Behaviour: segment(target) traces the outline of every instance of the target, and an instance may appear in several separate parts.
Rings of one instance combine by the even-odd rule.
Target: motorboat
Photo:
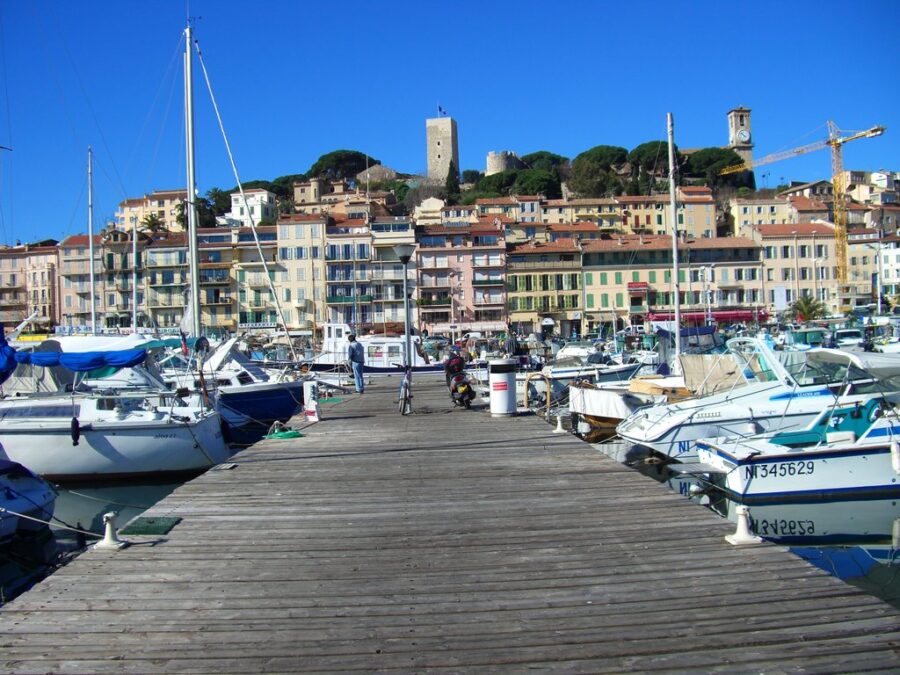
[[[45,526],[53,516],[56,496],[56,491],[49,483],[19,463],[8,460],[0,460],[0,542],[8,541],[19,532],[35,531]]]
[[[405,363],[406,339],[405,335],[373,334],[363,335],[357,334],[356,340],[364,347],[365,353],[364,373],[368,375],[375,374],[398,374]],[[332,372],[341,370],[347,362],[348,335],[357,332],[347,324],[329,323],[323,325],[323,341],[321,351],[309,359],[304,360],[302,365],[311,370],[319,372]],[[411,364],[413,372],[443,372],[443,363],[438,360],[432,360],[423,347],[420,335],[410,335],[412,357]]]
[[[808,425],[800,429],[759,435],[749,438],[729,436],[697,440],[699,471],[708,471],[710,483],[722,489],[729,497],[746,504],[791,500],[814,501],[847,498],[883,498],[900,496],[900,419],[896,410],[883,399],[870,397],[853,403],[828,406]]]
[[[223,439],[220,415],[213,410],[188,405],[172,391],[145,389],[121,390],[98,390],[70,382],[57,391],[22,393],[0,399],[0,458],[17,462],[46,479],[55,481],[112,480],[197,474],[227,459],[230,453]],[[70,338],[75,342],[66,342],[67,351],[59,351],[60,342],[48,339],[41,347],[52,351],[15,351],[0,336],[0,382],[5,382],[20,364],[35,371],[63,371],[81,374],[139,366],[147,359],[147,349],[132,349],[109,351],[95,349],[109,343],[101,337]]]
[[[895,378],[900,375],[900,358],[890,355],[851,353],[830,349],[819,349],[802,352],[771,350],[763,340],[751,338],[733,338],[727,342],[729,351],[740,364],[740,376],[729,390],[676,403],[655,405],[638,410],[617,426],[616,432],[628,445],[630,455],[657,454],[681,461],[697,461],[696,439],[726,436],[747,437],[771,431],[803,429],[827,407],[868,401],[874,396],[885,396],[892,401],[900,397],[900,384]]]
[[[187,388],[195,404],[208,397],[232,431],[253,427],[264,432],[275,422],[286,422],[303,407],[303,385],[307,377],[298,375],[293,371],[283,369],[278,377],[273,377],[252,361],[238,348],[238,339],[232,338],[225,341],[207,358],[201,362],[184,358],[182,353],[174,351],[160,357],[157,364],[162,378],[166,385],[176,390]]]

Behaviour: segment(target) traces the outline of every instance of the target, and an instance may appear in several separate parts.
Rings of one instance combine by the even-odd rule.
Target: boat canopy
[[[78,348],[93,346],[88,338],[82,343],[73,343],[76,349],[68,351],[16,351],[8,344],[4,335],[0,332],[0,383],[5,382],[12,374],[20,363],[43,367],[63,366],[69,370],[77,372],[88,372],[103,368],[126,368],[135,366],[143,362],[147,355],[147,349],[129,349],[110,351],[90,351]]]

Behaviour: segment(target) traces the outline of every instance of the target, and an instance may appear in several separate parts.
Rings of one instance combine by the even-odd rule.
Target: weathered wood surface
[[[438,379],[417,382],[415,415],[401,418],[396,411],[397,377],[324,407],[324,418],[297,440],[263,442],[237,455],[233,470],[212,471],[179,488],[147,514],[184,518],[167,536],[130,538],[135,544],[117,553],[90,551],[0,611],[0,666],[3,672],[162,672],[505,671],[621,672],[625,670],[784,671],[838,672],[897,669],[900,622],[897,610],[834,579],[775,546],[736,550],[722,540],[733,527],[689,502],[534,417],[492,419],[486,410],[453,410]]]

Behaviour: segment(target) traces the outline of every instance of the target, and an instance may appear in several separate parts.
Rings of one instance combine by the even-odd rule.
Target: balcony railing
[[[501,286],[506,284],[505,279],[497,277],[499,278],[481,279],[472,279],[472,287],[497,286]]]
[[[629,314],[644,314],[648,313],[649,309],[648,305],[644,304],[640,304],[636,305],[633,304],[629,306]]]
[[[216,275],[206,275],[200,274],[199,280],[201,284],[227,284],[231,282],[231,278],[228,274]]]
[[[447,297],[448,298],[419,298],[417,301],[418,306],[425,308],[429,307],[434,306],[446,307],[451,305],[451,298]]]
[[[565,261],[563,260],[558,260],[554,261],[537,261],[517,262],[507,261],[507,268],[511,270],[526,269],[542,269],[548,272],[558,268],[573,269],[580,269],[582,265],[580,260]]]
[[[326,304],[351,304],[355,302],[360,303],[371,303],[373,299],[373,295],[361,295],[357,296],[326,296]]]
[[[438,279],[430,278],[423,277],[420,281],[419,288],[450,288],[450,279]]]
[[[505,263],[502,259],[498,258],[494,259],[473,257],[472,260],[472,264],[473,268],[496,267],[503,267]]]
[[[234,297],[220,297],[222,296],[211,299],[201,299],[202,304],[209,305],[231,305],[234,301]]]

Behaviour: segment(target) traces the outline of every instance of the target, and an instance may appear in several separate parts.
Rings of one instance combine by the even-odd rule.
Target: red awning
[[[759,310],[730,310],[712,311],[713,320],[726,322],[731,321],[765,321],[768,317],[767,311],[761,309]],[[693,322],[706,320],[706,316],[705,312],[700,312],[693,311],[689,312],[681,312],[681,320]],[[670,321],[674,319],[674,312],[663,312],[661,313],[651,313],[647,318],[652,321]]]

